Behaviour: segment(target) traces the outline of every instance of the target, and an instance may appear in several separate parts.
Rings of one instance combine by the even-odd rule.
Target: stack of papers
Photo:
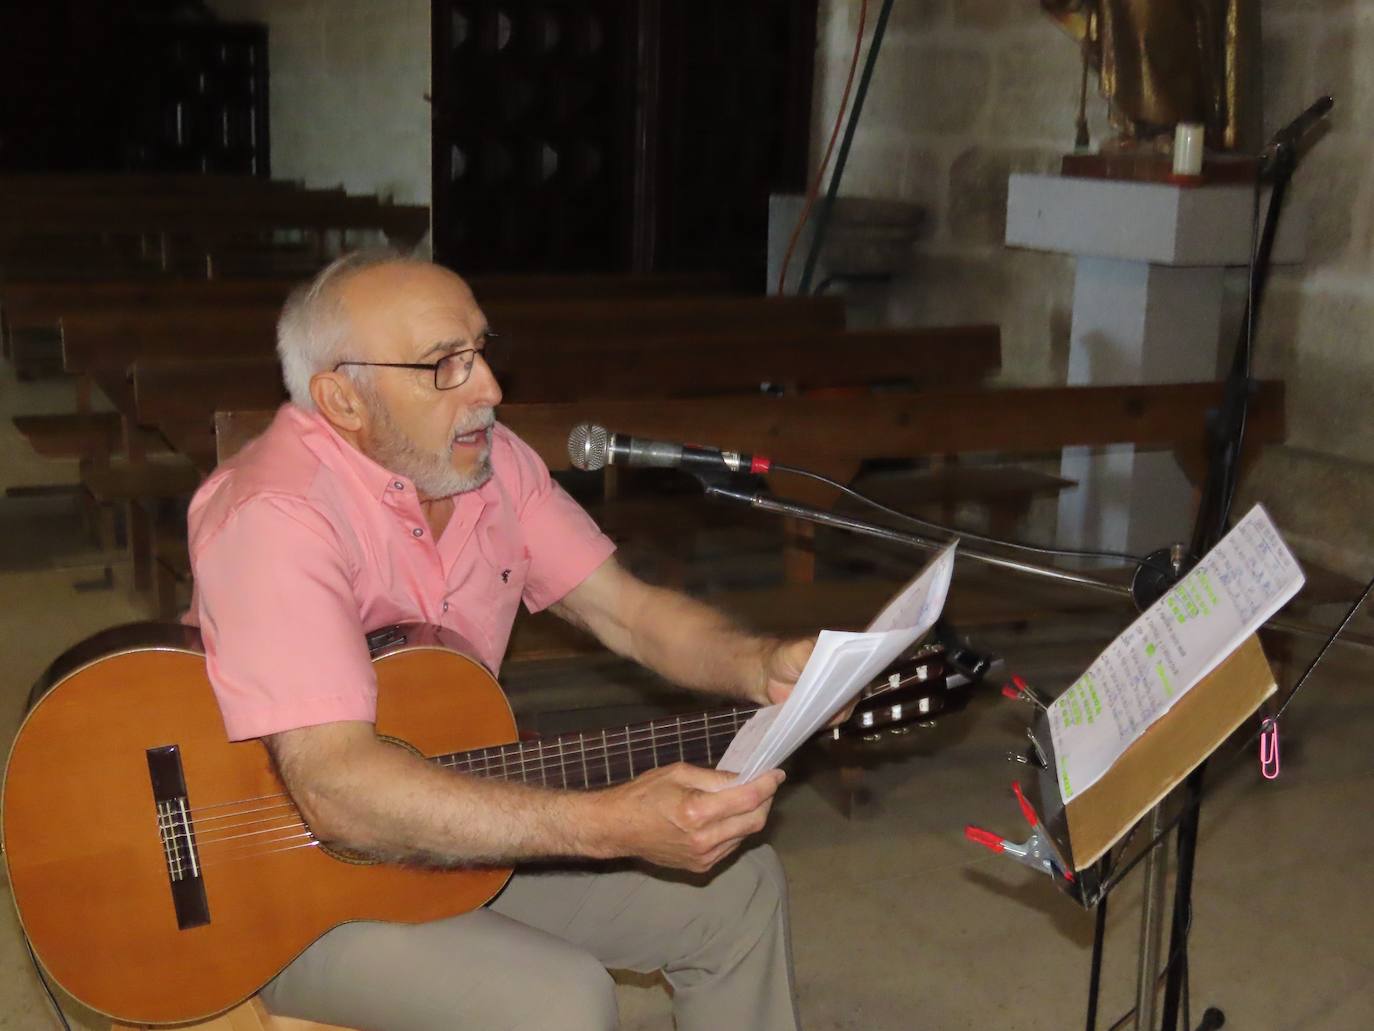
[[[931,630],[943,610],[953,570],[957,541],[946,546],[888,603],[863,633],[824,630],[791,695],[784,703],[760,709],[740,730],[717,765],[717,769],[738,774],[735,783],[744,783],[777,766],[846,706],[881,671]]]
[[[1094,785],[1130,745],[1297,593],[1305,581],[1301,570],[1264,509],[1257,504],[1189,573],[1131,624],[1052,705],[1048,712],[1060,792],[1065,803]]]

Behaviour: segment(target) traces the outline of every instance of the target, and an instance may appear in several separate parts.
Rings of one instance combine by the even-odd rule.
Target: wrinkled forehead
[[[340,289],[340,300],[349,323],[349,333],[352,350],[359,351],[359,360],[380,361],[411,361],[444,343],[471,343],[486,327],[486,320],[465,282],[459,276],[439,266],[415,263],[398,263],[369,267],[346,281]]]

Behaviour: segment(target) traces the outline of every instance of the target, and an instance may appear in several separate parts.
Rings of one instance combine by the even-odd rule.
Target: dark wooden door
[[[761,286],[765,261],[768,194],[804,188],[816,19],[815,4],[796,0],[588,0],[513,4],[494,0],[433,0],[433,146],[435,245],[438,259],[465,273],[723,271]]]

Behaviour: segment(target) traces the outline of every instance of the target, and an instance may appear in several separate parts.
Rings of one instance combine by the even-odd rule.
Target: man
[[[554,482],[534,452],[493,419],[502,394],[485,357],[491,330],[463,280],[438,266],[384,255],[352,255],[337,261],[287,301],[280,321],[278,347],[291,399],[265,434],[208,479],[190,506],[190,535],[196,594],[189,618],[202,629],[211,679],[231,738],[262,738],[315,837],[389,859],[442,865],[540,863],[537,871],[519,871],[494,903],[471,913],[417,927],[356,922],[326,933],[262,992],[275,1012],[358,1028],[604,1028],[616,1026],[614,991],[606,967],[662,971],[672,986],[679,1029],[795,1027],[783,875],[767,846],[736,852],[765,822],[781,772],[732,788],[727,775],[679,764],[646,773],[624,785],[593,792],[560,791],[454,774],[379,740],[374,731],[376,686],[363,635],[377,626],[417,620],[457,631],[491,670],[498,670],[518,604],[553,610],[623,654],[688,687],[765,704],[789,693],[814,643],[750,636],[692,599],[642,583],[617,565],[610,542]]]

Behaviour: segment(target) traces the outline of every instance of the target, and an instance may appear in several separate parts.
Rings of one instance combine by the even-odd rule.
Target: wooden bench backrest
[[[498,375],[507,402],[706,396],[757,393],[763,381],[801,389],[864,386],[887,381],[911,380],[919,387],[980,383],[996,372],[1000,364],[999,334],[996,325],[953,328],[867,331],[843,334],[678,338],[656,340],[629,353],[617,344],[599,350],[581,339],[577,349],[519,350],[511,367]],[[273,407],[285,399],[280,370],[275,358],[210,360],[139,360],[133,367],[134,391],[141,425],[207,418],[212,411]]]
[[[491,323],[523,349],[562,346],[574,336],[598,341],[691,333],[812,331],[843,328],[843,304],[826,299],[726,297],[631,298],[613,301],[494,302],[484,308]],[[152,311],[140,307],[112,308],[96,314],[74,314],[61,320],[66,371],[79,374],[95,367],[123,367],[145,358],[270,356],[274,350],[278,304],[257,307],[246,301],[242,306],[222,311],[183,309]]]
[[[9,203],[0,202],[0,240],[44,237],[165,234],[202,239],[222,239],[286,229],[382,229],[408,239],[418,238],[430,224],[427,206],[386,204],[370,197],[350,197],[339,191],[306,191],[299,193],[266,193],[262,195],[103,198],[57,197],[40,200],[17,197]]]
[[[94,310],[203,306],[213,309],[220,304],[239,304],[245,300],[282,301],[305,276],[292,276],[276,278],[164,279],[142,277],[134,279],[0,281],[0,307],[10,328],[52,327],[60,317]],[[576,300],[602,302],[636,299],[669,299],[686,295],[728,297],[722,276],[685,274],[681,275],[497,276],[472,277],[468,283],[481,304],[550,303]]]
[[[121,173],[56,173],[28,174],[0,174],[0,196],[49,196],[56,195],[99,196],[193,194],[209,194],[218,195],[234,193],[257,194],[278,191],[287,192],[300,191],[303,187],[298,182],[251,176],[212,174]]]
[[[142,358],[156,357],[175,358],[198,354],[221,356],[270,356],[274,350],[279,305],[255,306],[247,303],[242,307],[212,311],[197,309],[158,312],[82,314],[64,317],[61,321],[64,369],[77,375],[96,369],[123,369]]]
[[[618,432],[666,440],[694,440],[720,447],[767,454],[773,459],[848,480],[863,459],[986,451],[1013,454],[1048,453],[1067,446],[1100,446],[1129,442],[1146,449],[1194,450],[1202,443],[1205,414],[1221,402],[1221,385],[1214,383],[1135,386],[1069,387],[950,391],[927,395],[881,395],[858,399],[808,398],[741,398],[673,401],[503,405],[498,415],[555,470],[570,468],[565,442],[573,425],[592,421]],[[1246,435],[1257,445],[1284,439],[1283,384],[1265,381],[1252,401]],[[215,422],[219,460],[230,458],[268,425],[272,412],[217,412]]]
[[[62,317],[92,313],[118,315],[121,311],[146,312],[170,308],[200,308],[211,314],[226,306],[281,304],[300,279],[292,278],[218,279],[179,280],[141,278],[90,282],[59,282],[29,281],[13,283],[0,282],[0,307],[9,329],[52,328]]]

